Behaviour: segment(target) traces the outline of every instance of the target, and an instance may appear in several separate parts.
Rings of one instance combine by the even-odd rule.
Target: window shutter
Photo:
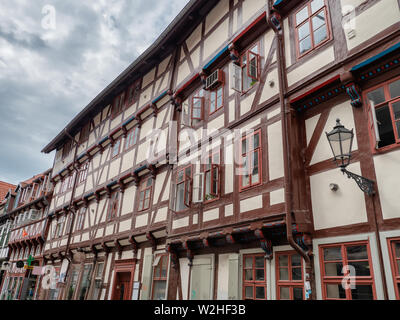
[[[193,177],[193,203],[199,203],[203,202],[203,187],[204,173],[195,173]]]
[[[211,300],[212,298],[213,287],[212,283],[213,279],[212,272],[213,274],[213,262],[211,257],[207,258],[202,258],[194,259],[192,268],[191,277],[191,282],[190,289],[191,287],[190,298],[192,300]]]
[[[231,254],[229,256],[228,283],[228,300],[238,300],[239,298],[239,254]]]
[[[259,55],[254,53],[248,50],[247,55],[248,66],[247,71],[247,75],[254,80],[258,81],[258,71],[259,59]]]
[[[381,140],[380,139],[379,131],[377,121],[376,114],[375,105],[373,101],[369,101],[371,102],[368,105],[368,124],[371,135],[371,140],[373,147],[373,149],[378,149],[378,145]]]
[[[232,89],[238,92],[241,92],[241,85],[242,81],[241,72],[241,67],[233,62],[230,65],[230,83],[231,89]]]
[[[152,271],[152,265],[153,255],[145,255],[143,260],[142,281],[140,300],[148,300],[150,299],[151,291]]]
[[[188,102],[186,100],[183,104],[182,102],[182,111],[181,120],[181,124],[185,126],[190,126],[190,118],[191,120],[190,111],[190,107]]]

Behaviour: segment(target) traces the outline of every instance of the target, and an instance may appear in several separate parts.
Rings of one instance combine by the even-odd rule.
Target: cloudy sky
[[[145,50],[161,33],[186,4],[189,0],[93,0],[89,1],[73,0],[1,0],[0,5],[0,180],[16,184],[50,168],[53,163],[54,153],[47,155],[40,152],[44,146],[62,130],[68,122]]]

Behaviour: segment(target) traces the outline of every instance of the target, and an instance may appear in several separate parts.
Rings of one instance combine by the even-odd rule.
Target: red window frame
[[[108,208],[107,220],[111,220],[117,217],[119,206],[119,191],[116,191],[111,194],[109,205]]]
[[[239,173],[240,171],[239,180],[239,192],[247,189],[261,184],[262,182],[262,140],[261,129],[257,129],[251,134],[244,136],[240,141],[240,158]],[[253,164],[250,163],[249,170],[249,184],[245,186],[242,185],[244,173],[243,164],[243,158],[245,155],[247,159],[252,159],[251,155],[258,151],[258,171],[259,181],[253,184],[253,174],[251,173],[254,169]],[[247,140],[251,141],[247,152],[243,152],[243,140]],[[253,141],[254,141],[253,137],[256,135],[260,136],[259,137],[259,146],[253,149],[254,145]]]
[[[400,251],[398,256],[396,253],[396,249],[395,248],[396,244],[400,244],[400,238],[395,238],[393,239],[388,239],[388,247],[390,251],[390,257],[392,272],[393,280],[395,291],[396,299],[400,301]]]
[[[125,92],[123,92],[115,98],[113,103],[112,110],[112,119],[113,119],[119,115],[124,109],[125,105]]]
[[[79,171],[79,178],[78,182],[81,183],[85,182],[86,181],[89,167],[89,162],[86,162],[81,168]]]
[[[132,128],[131,128],[128,133],[126,137],[125,146],[125,150],[129,149],[131,147],[137,143],[137,139],[139,134],[139,128],[140,127],[136,126]]]
[[[211,115],[215,113],[222,108],[223,108],[224,104],[224,82],[222,82],[219,86],[214,89],[210,91],[210,98],[209,111],[209,115]],[[220,91],[221,93],[221,104],[218,104],[218,95]],[[214,104],[215,106],[213,110],[212,111],[213,100],[212,100],[214,97]]]
[[[220,167],[221,169],[220,163],[221,159],[220,152],[218,151],[207,156],[205,160],[203,165],[204,179],[203,188],[204,188],[203,192],[204,196],[204,203],[208,203],[219,199],[221,191],[221,172]],[[206,199],[207,193],[206,195],[207,179],[207,173],[210,173],[210,178],[209,185],[210,195],[213,197],[210,199]],[[214,181],[217,187],[216,192],[213,192],[213,189]],[[214,172],[216,172],[217,180],[215,181],[215,177]]]
[[[242,277],[243,281],[242,296],[243,300],[267,300],[266,279],[266,266],[265,255],[263,254],[247,254],[243,255],[243,266],[242,271],[243,275]],[[256,264],[255,263],[256,257],[260,257],[263,259],[264,265],[263,269],[264,271],[264,280],[246,280],[246,270],[252,270],[252,275],[253,279],[256,279],[256,269],[260,270],[263,268],[256,268]],[[257,299],[256,296],[256,288],[259,287],[263,287],[264,289],[264,295],[265,295],[264,299]],[[252,287],[253,291],[253,299],[246,298],[246,287]],[[246,268],[246,258],[251,258],[253,259],[252,266],[251,268]]]
[[[204,99],[205,99],[204,95],[204,91],[205,90],[201,89],[199,91],[195,93],[195,94],[191,99],[191,124],[194,125],[196,120],[197,121],[200,122],[204,117]],[[194,114],[194,109],[200,109],[200,115],[199,117],[195,117]],[[196,101],[200,100],[200,107],[197,107]]]
[[[193,169],[191,164],[177,170],[176,181],[176,195],[175,200],[177,201],[177,198],[178,186],[182,184],[184,185],[184,204],[187,208],[183,210],[177,211],[178,212],[182,212],[190,208],[193,189],[192,183],[193,177]],[[186,171],[189,167],[190,171],[190,173],[191,174],[187,175]],[[182,171],[183,173],[181,176],[183,178],[180,178],[180,174]],[[175,205],[175,210],[176,208],[177,203]]]
[[[366,115],[368,119],[369,134],[370,138],[371,145],[371,149],[374,154],[400,147],[400,131],[397,130],[396,122],[400,122],[400,119],[395,119],[394,111],[392,106],[394,102],[395,103],[400,101],[400,96],[392,98],[390,91],[390,85],[395,82],[400,80],[400,77],[396,77],[391,79],[380,84],[370,88],[364,92],[363,97],[365,102],[367,106],[366,111]],[[368,94],[382,87],[385,97],[385,101],[379,104],[374,106],[375,110],[388,105],[389,110],[391,115],[392,127],[395,138],[395,143],[390,145],[385,146],[381,148],[375,149],[376,139],[374,126],[372,122],[373,121],[370,108],[372,107],[368,98]]]
[[[138,210],[139,212],[144,211],[150,208],[152,196],[153,178],[149,177],[142,182],[140,189],[139,195]],[[149,190],[147,198],[146,195],[147,191]],[[146,205],[146,201],[148,201],[147,207]]]
[[[297,252],[293,251],[285,251],[281,252],[276,252],[276,268],[275,266],[276,273],[276,296],[278,300],[281,300],[280,293],[280,289],[284,287],[285,288],[289,288],[289,293],[290,297],[289,300],[294,300],[294,288],[301,288],[303,292],[303,301],[305,296],[304,287],[304,277],[303,260],[301,256]],[[293,269],[301,269],[301,280],[293,280]],[[284,280],[280,279],[280,270],[284,268],[288,270],[288,280]],[[288,266],[280,266],[279,258],[283,256],[288,256]],[[292,258],[296,255],[300,257],[300,266],[292,266]]]
[[[250,90],[256,83],[260,81],[260,68],[261,70],[260,64],[261,60],[260,58],[260,54],[253,51],[252,51],[256,46],[259,53],[260,51],[260,42],[256,42],[244,53],[242,54],[240,58],[241,76],[241,90],[242,94],[244,94]],[[246,68],[247,66],[246,75],[251,79],[256,82],[255,83],[251,85],[248,89],[244,90],[244,68]],[[249,61],[254,61],[255,58],[256,60],[256,64],[257,64],[256,68],[257,76],[255,77],[250,74]],[[252,55],[255,57],[252,59],[250,59],[250,55]],[[244,57],[246,57],[246,61],[244,64]]]
[[[324,300],[352,300],[351,289],[345,289],[346,298],[327,298],[327,292],[326,288],[328,284],[338,285],[342,285],[342,279],[349,274],[345,274],[338,276],[327,276],[326,273],[325,265],[331,263],[338,263],[344,266],[349,265],[346,248],[356,246],[366,246],[368,256],[368,260],[365,259],[353,260],[350,261],[357,262],[363,262],[368,261],[369,265],[370,275],[368,276],[354,276],[356,286],[357,285],[372,285],[373,300],[377,300],[376,292],[373,268],[371,253],[370,248],[369,241],[357,241],[359,242],[338,243],[334,244],[322,245],[319,246],[320,262],[321,277],[322,295]],[[335,247],[340,247],[341,256],[341,260],[324,260],[324,249],[332,248]]]
[[[310,0],[309,2],[294,13],[293,18],[293,24],[295,27],[295,32],[296,50],[297,60],[303,57],[317,48],[318,48],[327,42],[332,39],[331,25],[330,20],[328,6],[326,0],[323,0],[325,5],[320,8],[314,13],[312,14],[311,4],[314,0]],[[313,26],[312,19],[322,11],[324,11],[325,17],[325,22],[327,33],[327,38],[316,45],[315,44],[314,36],[314,32],[323,27],[321,25],[317,30],[313,30]],[[309,23],[309,34],[311,42],[311,48],[303,53],[300,53],[300,47],[299,30],[304,24]],[[299,23],[297,23],[296,15],[300,12],[307,7],[308,9],[308,17],[304,20]]]
[[[167,282],[168,269],[169,265],[169,259],[168,254],[161,254],[156,257],[160,257],[160,259],[157,265],[153,267],[153,272],[152,291],[152,301],[154,298],[154,284],[159,281],[159,282],[163,281]],[[163,264],[166,260],[165,271],[163,268]],[[165,277],[163,274],[163,269],[165,272]]]
[[[112,159],[116,157],[120,154],[121,144],[121,137],[120,137],[116,140],[115,140],[111,147],[112,148],[112,152],[111,157]],[[118,150],[116,153],[116,146],[118,146]]]

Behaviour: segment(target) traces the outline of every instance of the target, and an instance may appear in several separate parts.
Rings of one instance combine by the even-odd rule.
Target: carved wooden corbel
[[[153,252],[156,250],[156,239],[151,232],[147,232],[146,235],[146,237],[150,242],[151,243]]]
[[[188,241],[184,241],[183,243],[182,241],[182,246],[185,250],[186,248],[186,254],[189,261],[189,264],[187,265],[191,266],[193,265],[193,261],[194,255],[192,249],[191,249],[189,244]]]
[[[269,260],[271,260],[273,257],[273,249],[271,240],[270,240],[265,237],[265,235],[261,229],[256,229],[254,232],[255,236],[260,240],[260,245],[261,247],[265,253],[265,258]]]
[[[115,240],[114,243],[117,249],[118,255],[118,259],[120,260],[122,256],[122,249],[123,249],[121,245],[118,240]]]

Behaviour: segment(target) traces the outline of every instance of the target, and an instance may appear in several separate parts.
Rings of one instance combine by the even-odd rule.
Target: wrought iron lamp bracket
[[[349,179],[352,178],[357,184],[361,190],[371,196],[375,194],[374,185],[375,184],[374,181],[368,179],[356,174],[349,171],[344,168],[341,168],[341,172],[342,170],[343,174],[346,174]]]

